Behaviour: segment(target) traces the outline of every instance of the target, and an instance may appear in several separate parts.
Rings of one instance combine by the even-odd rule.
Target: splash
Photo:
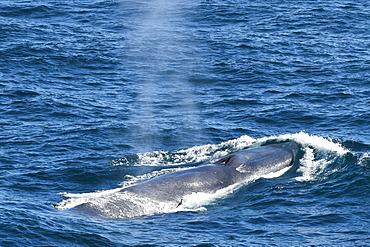
[[[366,167],[370,167],[370,153],[364,153],[364,154],[360,156],[359,160],[359,164]]]
[[[201,192],[197,193],[193,193],[184,197],[183,200],[182,204],[175,210],[177,211],[202,211],[206,210],[205,206],[213,203],[217,200],[227,197],[230,194],[234,192],[241,187],[246,184],[252,183],[251,182],[255,179],[251,179],[251,180],[236,184],[228,186],[228,187],[221,189],[212,194],[210,193],[205,193]]]
[[[334,163],[338,159],[350,151],[343,147],[339,143],[335,143],[333,140],[324,138],[319,136],[309,135],[303,131],[292,136],[292,141],[293,140],[301,144],[304,152],[303,156],[300,160],[300,168],[296,171],[301,173],[301,176],[296,177],[295,180],[303,182],[304,181],[311,181],[315,180],[326,173],[328,173],[327,169],[329,165]],[[333,169],[330,173],[337,171]]]
[[[264,138],[255,139],[247,135],[242,136],[239,138],[226,141],[219,144],[209,144],[200,146],[196,146],[174,152],[158,151],[140,153],[134,156],[125,157],[112,161],[112,165],[141,166],[171,166],[182,165],[192,163],[199,163],[217,159],[232,152],[236,152],[243,149],[260,146],[268,142],[281,142],[290,140],[299,143],[305,148],[309,147],[324,153],[335,153],[339,155],[343,155],[348,152],[348,151],[339,144],[319,136],[312,135],[302,132],[294,134],[287,134],[278,136],[262,137]]]
[[[122,186],[114,189],[98,191],[87,193],[65,193],[67,192],[58,193],[62,196],[68,198],[64,200],[53,206],[54,208],[62,210],[69,209],[84,203],[86,203],[97,199],[106,197],[118,192],[122,189],[141,182],[164,174],[178,171],[182,170],[189,169],[189,167],[180,167],[182,168],[177,168],[163,169],[158,171],[154,171],[143,175],[136,176],[126,175],[126,180],[118,185]]]
[[[138,166],[145,165],[168,167],[138,176],[126,176],[126,180],[120,184],[119,188],[109,190],[78,194],[66,193],[61,193],[61,195],[67,198],[55,206],[58,209],[66,209],[74,207],[80,204],[93,201],[98,202],[103,200],[124,188],[153,178],[161,175],[190,168],[200,162],[204,162],[217,159],[224,155],[244,149],[263,145],[267,142],[272,143],[276,143],[289,140],[297,142],[302,146],[303,156],[299,161],[298,176],[293,179],[300,182],[305,181],[312,181],[326,172],[327,167],[349,151],[331,140],[321,137],[301,132],[294,134],[288,134],[277,136],[273,136],[255,139],[246,135],[236,139],[226,141],[219,144],[209,144],[201,146],[196,146],[174,152],[167,152],[157,151],[137,154],[135,158],[131,157],[126,157],[112,162],[113,165]],[[247,181],[222,189],[213,194],[199,193],[194,193],[185,197],[181,205],[175,211],[194,210],[205,210],[205,206],[211,204],[218,199],[226,197],[242,186],[253,182],[257,177]],[[157,203],[152,205],[148,212],[169,212],[169,207]],[[285,173],[288,169],[264,176],[266,178],[271,178],[280,176]],[[368,154],[363,156],[364,164],[368,159]],[[183,167],[186,163],[191,166]],[[145,204],[150,205],[146,201]]]
[[[115,189],[100,191],[93,192],[89,193],[65,193],[67,192],[58,193],[64,197],[69,198],[64,200],[63,200],[57,204],[53,205],[54,208],[61,210],[69,209],[79,205],[93,200],[94,199],[98,198],[115,193],[121,190],[123,188],[115,188]]]
[[[315,159],[314,151],[312,148],[306,147],[304,149],[304,155],[300,160],[301,167],[297,171],[302,173],[302,175],[295,178],[298,181],[310,181],[315,180],[318,176],[324,172],[326,167],[333,162],[332,160],[322,159]]]
[[[231,140],[217,144],[209,144],[200,146],[196,146],[186,149],[181,150],[174,152],[158,151],[142,153],[137,154],[135,157],[125,157],[112,161],[112,165],[140,166],[171,166],[182,165],[192,163],[197,163],[204,162],[221,157],[230,153],[238,151],[246,148],[251,146],[257,140],[246,135],[236,139]]]

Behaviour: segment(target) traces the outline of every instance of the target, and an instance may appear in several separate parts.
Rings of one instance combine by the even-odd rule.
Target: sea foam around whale
[[[306,181],[313,180],[321,174],[329,172],[335,172],[335,170],[329,171],[325,169],[333,162],[349,151],[342,147],[337,141],[301,132],[294,134],[288,134],[255,139],[248,136],[244,136],[218,144],[212,144],[201,146],[197,146],[175,152],[156,151],[147,153],[137,154],[135,159],[126,157],[112,161],[112,165],[139,166],[160,166],[161,169],[137,176],[126,176],[126,180],[121,183],[119,187],[108,190],[97,191],[86,193],[59,193],[63,196],[67,198],[58,203],[54,208],[61,209],[67,209],[72,208],[83,203],[94,201],[94,203],[104,202],[104,198],[119,191],[124,188],[155,177],[165,174],[191,168],[192,166],[183,166],[186,164],[204,162],[217,159],[222,156],[247,148],[259,146],[269,142],[278,142],[290,140],[297,142],[302,146],[303,155],[299,160],[299,165],[296,176],[291,179],[298,181]],[[251,183],[261,177],[255,177],[241,183],[229,186],[212,194],[202,193],[194,193],[183,198],[183,204],[174,210],[164,204],[158,208],[159,203],[152,204],[144,198],[134,198],[127,195],[127,199],[144,206],[148,214],[161,213],[167,213],[176,211],[201,210],[206,210],[205,206],[214,203],[218,199],[226,197],[244,185]],[[278,177],[284,174],[290,168],[267,175],[263,178],[271,178]]]

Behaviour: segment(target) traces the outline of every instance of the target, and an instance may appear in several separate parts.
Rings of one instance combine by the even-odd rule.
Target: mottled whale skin
[[[275,144],[258,147],[239,151],[225,156],[214,162],[188,169],[163,175],[123,189],[119,191],[106,196],[97,198],[77,206],[73,209],[89,214],[111,218],[134,217],[159,213],[174,210],[181,205],[184,197],[193,193],[203,192],[204,193],[214,193],[219,190],[235,184],[254,179],[273,173],[278,172],[293,165],[295,157],[299,149],[299,145],[293,142],[284,142],[286,143]]]

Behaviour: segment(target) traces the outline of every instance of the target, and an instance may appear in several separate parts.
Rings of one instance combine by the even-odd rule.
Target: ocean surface
[[[0,8],[0,246],[325,246],[370,246],[370,2],[366,0],[293,0],[244,1],[240,0],[79,0],[1,0]],[[153,214],[132,218],[107,219],[79,214],[70,209],[79,204],[160,175],[200,165],[208,161],[239,150],[288,140],[300,143],[301,149],[294,166],[280,177],[259,179],[246,183],[237,189],[219,194],[194,196],[186,209],[170,212],[158,210]]]

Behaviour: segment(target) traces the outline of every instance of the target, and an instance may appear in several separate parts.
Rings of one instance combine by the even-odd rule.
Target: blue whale
[[[100,197],[79,205],[72,209],[91,215],[94,215],[111,218],[135,217],[143,215],[148,215],[166,212],[174,212],[183,202],[184,197],[196,193],[204,193],[211,194],[229,186],[266,176],[269,174],[288,169],[293,165],[296,155],[299,149],[299,145],[294,142],[287,142],[283,143],[268,145],[239,151],[225,156],[214,162],[188,169],[162,175],[126,188],[108,195]]]

